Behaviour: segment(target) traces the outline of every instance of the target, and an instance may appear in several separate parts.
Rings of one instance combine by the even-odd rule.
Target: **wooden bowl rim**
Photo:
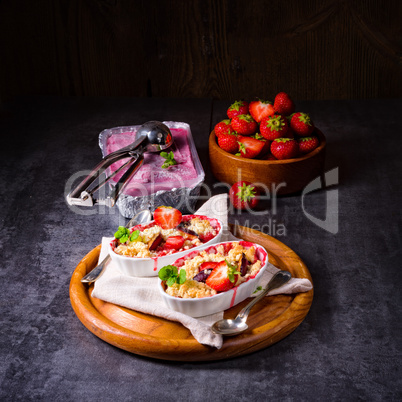
[[[230,158],[233,162],[240,161],[247,161],[247,163],[258,165],[283,164],[288,164],[297,163],[309,159],[322,152],[326,146],[326,139],[323,133],[317,128],[315,128],[318,137],[320,141],[320,145],[316,149],[309,153],[303,156],[298,158],[279,160],[269,160],[249,159],[233,155],[221,149],[218,145],[215,139],[216,137],[213,129],[209,138],[209,145],[213,147],[222,157]]]

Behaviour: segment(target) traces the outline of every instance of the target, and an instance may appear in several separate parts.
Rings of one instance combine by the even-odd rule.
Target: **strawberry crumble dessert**
[[[138,258],[154,258],[169,255],[187,250],[200,246],[214,238],[218,233],[220,229],[220,223],[215,219],[199,215],[190,215],[182,216],[181,212],[176,209],[169,207],[158,207],[154,213],[154,221],[145,225],[138,225],[130,229],[125,228],[120,226],[111,245],[113,252],[122,256]]]
[[[268,255],[259,248],[257,249],[253,243],[241,241],[239,242],[230,242],[218,244],[201,251],[195,251],[176,261],[174,265],[170,265],[162,268],[159,272],[159,277],[162,281],[163,288],[168,295],[175,297],[187,299],[192,298],[202,298],[216,295],[237,287],[242,284],[255,277],[259,272],[266,262]]]

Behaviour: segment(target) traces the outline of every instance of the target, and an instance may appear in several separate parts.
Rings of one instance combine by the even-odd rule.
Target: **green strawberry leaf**
[[[243,201],[248,201],[255,197],[256,195],[255,187],[248,185],[245,183],[243,183],[243,184],[239,189],[238,193],[236,194],[239,199]]]

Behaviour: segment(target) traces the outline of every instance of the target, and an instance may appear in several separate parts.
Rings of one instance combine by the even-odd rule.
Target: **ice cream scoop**
[[[173,143],[173,138],[169,128],[163,123],[156,121],[149,121],[140,126],[137,132],[136,139],[133,143],[106,156],[102,160],[78,186],[73,190],[66,197],[68,204],[72,205],[87,206],[92,206],[96,204],[103,204],[111,207],[114,206],[120,194],[131,178],[137,171],[144,161],[144,152],[158,152],[169,148]],[[128,168],[116,184],[111,193],[106,199],[95,199],[92,195],[108,181],[124,168]],[[95,187],[89,188],[93,183],[105,170],[108,166],[121,159],[129,159],[121,167],[99,182]]]

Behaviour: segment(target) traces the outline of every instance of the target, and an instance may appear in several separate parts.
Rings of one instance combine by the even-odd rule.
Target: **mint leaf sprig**
[[[232,264],[225,259],[225,261],[228,267],[228,277],[230,281],[230,282],[234,283],[235,281],[235,275],[241,275],[241,273],[238,269],[238,267]]]
[[[161,268],[161,269],[158,274],[159,278],[163,281],[166,281],[167,286],[171,287],[175,283],[179,284],[183,284],[186,280],[186,273],[185,269],[181,269],[179,273],[177,268],[178,267],[176,267],[172,265],[168,265]]]
[[[160,156],[164,158],[165,160],[162,166],[164,169],[177,164],[177,162],[174,158],[174,155],[172,151],[168,152],[170,153],[165,152],[161,152],[160,155]]]
[[[133,231],[131,234],[129,229],[125,227],[121,226],[119,226],[117,231],[115,232],[114,237],[120,241],[120,243],[124,243],[130,240],[130,242],[137,241],[135,240],[140,240],[140,231],[138,230]]]

